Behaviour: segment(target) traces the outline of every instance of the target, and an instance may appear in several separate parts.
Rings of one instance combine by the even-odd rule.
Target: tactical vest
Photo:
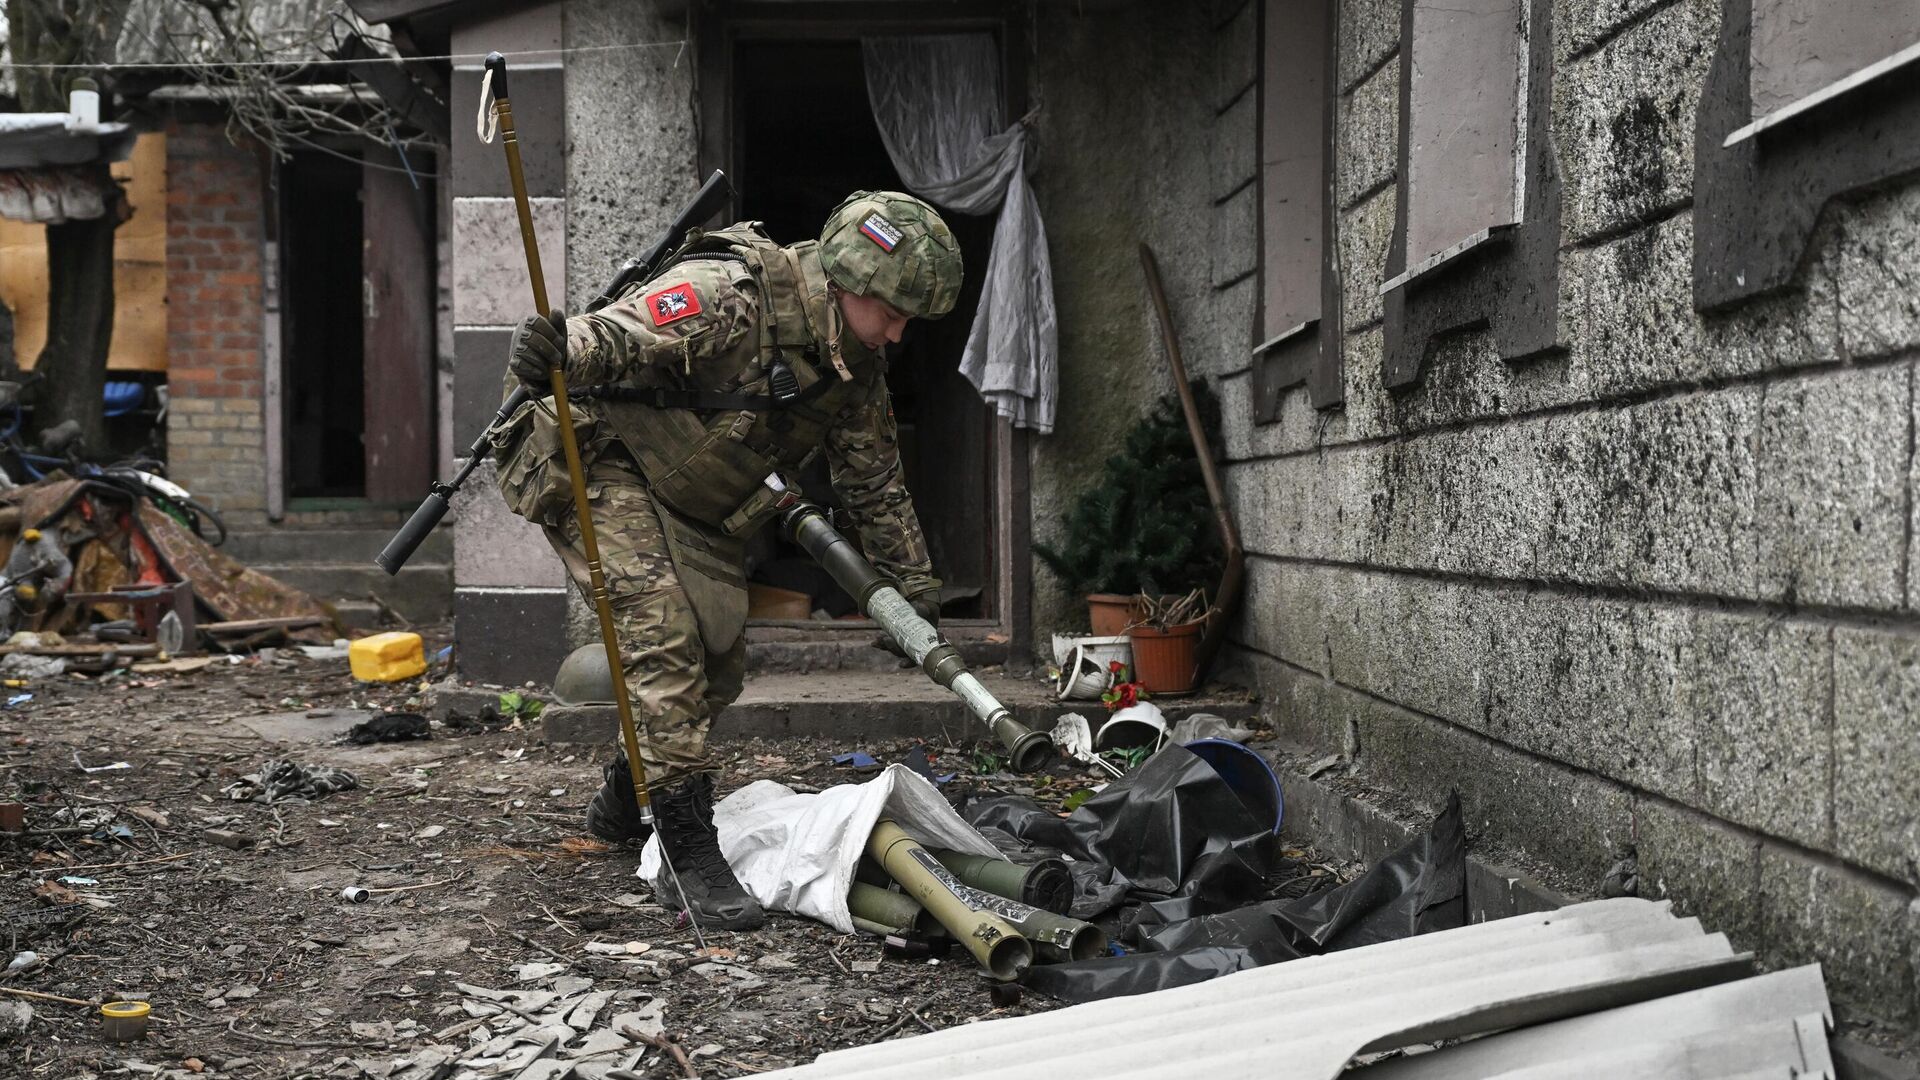
[[[708,410],[660,405],[667,392],[650,402],[610,396],[592,407],[633,456],[654,495],[674,512],[737,537],[751,531],[773,516],[778,496],[763,483],[770,472],[799,472],[818,453],[830,428],[846,422],[884,376],[884,362],[869,353],[846,358],[851,379],[844,380],[820,352],[834,324],[827,307],[834,303],[812,241],[782,248],[751,222],[708,233],[695,233],[665,264],[715,258],[740,261],[757,285],[761,304],[758,357],[732,376],[728,389],[753,406]],[[770,391],[777,360],[791,371],[800,393],[785,403],[775,404]],[[648,286],[635,284],[623,296]]]

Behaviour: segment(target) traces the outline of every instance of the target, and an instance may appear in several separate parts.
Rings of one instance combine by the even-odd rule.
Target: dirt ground
[[[484,1024],[536,1033],[561,1015],[599,1051],[582,1075],[683,1076],[667,1049],[638,1045],[618,1032],[672,1037],[701,1077],[739,1076],[804,1062],[825,1051],[1050,1006],[1037,996],[998,1006],[968,957],[884,956],[881,942],[779,914],[756,934],[709,934],[714,953],[697,956],[692,935],[634,874],[638,851],[609,849],[585,836],[579,811],[598,785],[598,765],[573,748],[544,746],[533,727],[496,720],[435,729],[428,740],[349,746],[340,733],[371,712],[423,710],[424,681],[373,687],[351,680],[344,659],[316,660],[282,648],[188,672],[38,679],[0,718],[0,799],[26,802],[26,833],[0,837],[0,946],[38,953],[40,962],[0,976],[1,1058],[13,1076],[434,1077],[447,1071],[433,1047],[466,1050]],[[806,791],[861,778],[827,758],[855,747],[891,761],[909,746],[838,746],[798,740],[724,744],[723,791],[766,777]],[[307,802],[237,802],[226,789],[274,758],[350,770],[358,786]],[[1054,777],[977,776],[971,747],[933,747],[941,771],[961,771],[961,782],[1012,790],[1038,782],[1037,798],[1057,802],[1091,779],[1058,766]],[[120,998],[150,1002],[153,1014],[145,1041],[118,1045],[102,1038],[96,1002]],[[350,885],[374,894],[361,904],[340,895]],[[16,1027],[22,1003],[33,1010],[24,1032]],[[1340,868],[1305,869],[1333,880]]]

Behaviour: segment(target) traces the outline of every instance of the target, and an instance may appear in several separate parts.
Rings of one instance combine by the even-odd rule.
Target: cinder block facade
[[[508,513],[494,489],[494,468],[488,462],[477,469],[454,509],[454,614],[463,676],[503,684],[549,680],[566,652],[565,618],[568,595],[564,570],[537,527]],[[455,362],[453,389],[457,451],[462,453],[499,405],[506,342],[512,326],[533,308],[526,258],[501,146],[483,146],[469,135],[456,139],[451,178],[450,283]],[[568,202],[563,164],[566,130],[563,65],[551,59],[513,65],[510,84],[532,212],[550,304],[561,308],[568,303]],[[521,48],[556,48],[561,40],[561,4],[546,4],[460,26],[452,35],[454,53],[483,54],[500,41],[513,41]],[[454,68],[455,102],[471,103],[478,98],[482,69],[476,60]]]
[[[1366,783],[1428,809],[1459,788],[1476,840],[1553,871],[1561,886],[1589,892],[1630,848],[1638,857],[1642,895],[1668,897],[1775,965],[1821,961],[1840,1001],[1863,1014],[1904,1022],[1920,1016],[1914,957],[1920,950],[1920,729],[1920,627],[1913,593],[1915,362],[1920,353],[1920,186],[1901,180],[1829,204],[1790,289],[1702,314],[1694,299],[1697,121],[1724,17],[1720,0],[1553,4],[1550,131],[1563,188],[1556,302],[1560,348],[1519,362],[1501,358],[1484,328],[1437,337],[1415,386],[1383,386],[1383,308],[1399,191],[1394,152],[1403,101],[1402,4],[1389,0],[1340,3],[1333,172],[1345,407],[1317,411],[1301,386],[1283,391],[1272,423],[1256,417],[1250,368],[1222,369],[1227,484],[1251,553],[1246,616],[1234,634],[1244,666],[1288,740],[1348,757]],[[1214,67],[1241,70],[1256,43],[1224,3]],[[1247,171],[1246,125],[1229,109],[1216,119],[1215,159]]]

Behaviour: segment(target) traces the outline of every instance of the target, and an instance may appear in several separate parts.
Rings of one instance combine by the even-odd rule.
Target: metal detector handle
[[[488,451],[492,431],[512,416],[532,395],[531,389],[523,385],[509,395],[483,430],[467,450],[465,463],[453,480],[447,483],[434,482],[430,493],[376,557],[376,564],[390,575],[396,575],[447,512],[452,495],[458,492]]]

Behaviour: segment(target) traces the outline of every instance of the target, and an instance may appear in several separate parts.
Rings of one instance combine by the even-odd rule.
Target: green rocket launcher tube
[[[782,520],[788,535],[827,571],[856,602],[933,681],[955,693],[1009,753],[1013,769],[1029,773],[1045,766],[1053,755],[1052,741],[1017,721],[968,669],[961,653],[916,612],[888,578],[878,572],[843,535],[834,528],[821,508],[792,495]],[[776,477],[769,477],[769,487],[779,482]],[[774,490],[786,491],[783,483]]]
[[[996,979],[1007,981],[1021,979],[1033,960],[1032,945],[999,915],[971,907],[961,894],[971,891],[944,873],[938,862],[893,822],[885,819],[877,822],[869,838],[867,850],[895,880],[977,960],[981,967]]]
[[[921,849],[934,860],[916,859],[918,866],[909,868],[915,875],[924,869],[942,888],[974,910],[1000,917],[1031,944],[1037,962],[1057,963],[1095,958],[1106,954],[1108,942],[1105,933],[1096,926],[1007,898],[973,884],[955,870],[950,860],[959,853]],[[878,926],[933,935],[947,932],[913,897],[856,880],[848,895],[849,911],[858,919]]]
[[[941,849],[930,849],[937,860],[965,884],[992,894],[1016,900],[1032,907],[1064,916],[1073,899],[1073,883],[1065,862],[1054,858],[1045,858],[1026,865],[1015,864],[1009,860]]]

